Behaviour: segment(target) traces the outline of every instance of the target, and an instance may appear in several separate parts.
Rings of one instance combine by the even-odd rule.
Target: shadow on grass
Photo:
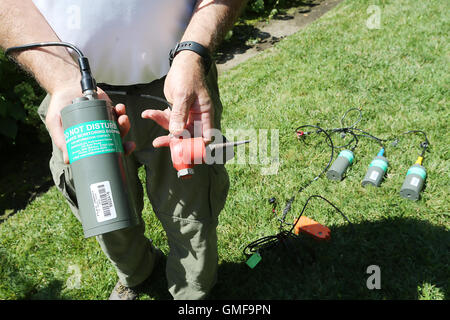
[[[166,262],[167,259],[165,255],[158,264],[153,271],[151,276],[146,282],[143,289],[140,292],[140,299],[145,300],[151,299],[160,300],[172,300],[172,297],[168,290],[168,286],[165,272]]]
[[[263,259],[254,269],[250,269],[243,259],[241,263],[231,262],[220,263],[218,282],[208,299],[215,300],[243,299],[247,300],[338,299],[400,299],[404,300],[417,299],[419,295],[419,287],[440,287],[441,297],[420,295],[429,299],[438,298],[449,299],[449,253],[450,237],[445,228],[434,226],[425,221],[396,218],[378,222],[366,222],[354,225],[354,232],[348,225],[331,229],[331,240],[327,242],[316,242],[306,237],[289,243],[289,251],[283,245],[261,253]],[[21,299],[68,299],[62,292],[63,282],[56,280],[52,281],[44,288],[37,290],[34,282],[18,271],[14,272],[11,257],[2,256],[2,273],[7,272],[9,285]],[[148,282],[141,291],[141,299],[172,300],[167,288],[164,258],[158,265]],[[372,265],[378,265],[381,271],[381,289],[368,290],[366,282],[371,275],[367,273],[367,268]]]
[[[2,146],[0,151],[4,158],[0,167],[0,223],[18,211],[23,209],[40,194],[45,192],[54,184],[51,175],[49,167],[49,162],[51,155],[51,144],[50,140],[46,142],[40,142],[36,135],[36,131],[24,127],[19,130],[15,145],[10,144]]]
[[[0,252],[0,259],[1,263],[0,270],[1,281],[7,282],[3,289],[0,284],[0,299],[41,300],[70,300],[74,299],[69,289],[68,293],[64,291],[65,285],[63,281],[56,279],[51,280],[48,284],[42,287],[37,283],[36,279],[17,269],[15,258],[11,255]],[[153,299],[158,300],[171,300],[172,298],[167,288],[167,281],[165,275],[165,265],[166,258],[164,257],[154,270],[150,278],[144,284],[139,291],[140,299],[145,300]],[[109,295],[99,299],[108,299]],[[89,297],[85,297],[84,299],[89,299]]]
[[[331,240],[327,242],[316,242],[312,240],[293,240],[288,251],[281,245],[261,254],[263,259],[254,269],[250,269],[243,259],[242,263],[225,262],[220,265],[219,274],[219,281],[212,294],[210,299],[269,299],[276,300],[299,299],[417,299],[419,295],[419,287],[439,287],[445,299],[449,299],[449,255],[450,237],[445,228],[434,226],[425,221],[410,219],[395,218],[377,222],[365,222],[354,226],[354,233],[348,225],[331,229]],[[371,264],[379,266],[381,273],[381,289],[368,290],[367,281],[371,274],[366,271]]]
[[[63,289],[64,283],[60,280],[53,280],[45,287],[41,289],[35,291],[31,296],[27,297],[27,299],[32,300],[58,300],[67,299],[61,294]]]
[[[63,282],[60,280],[52,280],[49,284],[38,290],[38,285],[35,280],[27,274],[17,269],[15,259],[12,255],[6,254],[4,252],[0,252],[0,258],[1,264],[0,269],[1,281],[4,281],[4,284],[8,283],[7,285],[9,293],[9,297],[3,297],[3,295],[7,293],[2,291],[5,289],[0,286],[0,299],[12,299],[35,300],[48,300],[65,299],[61,293],[63,289]]]
[[[245,24],[237,24],[233,29],[231,38],[223,42],[222,43],[217,50],[214,55],[215,60],[217,64],[223,64],[230,60],[232,60],[236,54],[242,54],[256,45],[259,44],[268,42],[268,43],[272,44],[279,41],[279,39],[275,37],[272,37],[269,33],[261,31],[261,30],[253,26]]]

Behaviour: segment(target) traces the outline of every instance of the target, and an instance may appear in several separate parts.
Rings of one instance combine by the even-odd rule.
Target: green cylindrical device
[[[138,223],[138,217],[130,199],[126,185],[126,175],[123,163],[123,148],[119,128],[111,107],[107,105],[105,100],[82,98],[75,99],[72,104],[62,109],[61,114],[67,148],[75,186],[81,221],[86,238],[133,226]]]
[[[407,199],[414,200],[418,200],[426,178],[426,171],[424,167],[420,164],[417,163],[410,167],[407,173],[403,184],[400,191],[401,196]]]
[[[388,159],[383,156],[384,152],[384,148],[382,148],[376,157],[372,161],[369,166],[369,168],[362,182],[362,186],[372,185],[378,187],[381,183],[384,176],[387,171],[388,165]]]
[[[346,170],[348,166],[352,164],[354,159],[354,155],[352,151],[348,150],[344,150],[339,153],[339,154],[337,158],[333,163],[329,170],[328,169],[327,175],[328,179],[332,180],[341,181]]]
[[[97,99],[96,82],[92,75],[88,60],[78,48],[72,44],[64,42],[40,42],[7,48],[5,54],[41,47],[56,46],[71,48],[78,56],[78,61],[81,78],[80,84],[83,95],[61,110],[61,116],[67,148],[75,186],[78,205],[85,238],[129,227],[138,224],[139,220],[128,194],[126,184],[126,175],[123,162],[123,148],[119,128],[111,107],[107,105],[106,101]]]

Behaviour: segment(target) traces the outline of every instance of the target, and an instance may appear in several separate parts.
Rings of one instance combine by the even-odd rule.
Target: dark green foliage
[[[242,18],[253,18],[257,17],[266,18],[271,18],[277,14],[282,10],[292,7],[296,7],[305,5],[310,6],[321,1],[313,0],[250,0],[247,4]]]
[[[250,1],[247,7],[247,11],[249,11],[257,13],[263,12],[266,4],[264,0],[252,0],[254,1]],[[266,3],[268,2],[270,1],[266,1]]]
[[[36,112],[37,108],[46,94],[33,78],[20,69],[20,67],[5,57],[3,52],[0,51],[0,148],[7,144],[14,143],[18,133],[19,127],[28,127],[33,128],[38,136],[43,140],[49,136],[45,133],[45,127],[40,120]]]

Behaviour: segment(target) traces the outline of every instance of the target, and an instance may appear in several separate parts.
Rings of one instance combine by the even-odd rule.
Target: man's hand
[[[180,135],[186,128],[192,134],[196,125],[195,132],[202,136],[206,144],[212,141],[214,121],[214,111],[205,81],[205,73],[201,58],[197,53],[187,50],[183,50],[176,55],[165,81],[164,93],[167,99],[172,105],[172,110],[159,111],[155,110],[147,110],[142,113],[142,117],[154,120],[173,135]],[[247,1],[243,0],[214,1],[210,0],[197,0],[192,17],[180,41],[194,41],[200,44],[212,52],[222,40],[225,34],[233,25]],[[169,136],[155,138],[152,144],[156,147],[167,146],[169,142]]]
[[[142,114],[142,118],[152,119],[175,136],[181,135],[185,129],[189,131],[191,137],[194,137],[194,132],[197,136],[201,135],[206,143],[211,142],[212,129],[214,126],[214,111],[211,99],[205,81],[205,73],[201,57],[195,52],[185,50],[178,53],[173,61],[171,68],[166,78],[164,88],[164,93],[167,100],[172,106],[172,110],[168,109],[164,111],[156,110],[145,110]],[[153,143],[155,147],[167,146],[169,141],[169,136],[163,136],[155,139]]]
[[[68,152],[65,141],[64,132],[62,124],[60,111],[66,106],[72,103],[72,100],[82,95],[79,83],[71,83],[67,85],[63,85],[53,92],[45,121],[48,130],[55,144],[63,153],[64,163],[69,164]],[[124,104],[117,104],[114,108],[119,126],[121,137],[124,137],[128,132],[130,128],[130,124]],[[125,154],[128,155],[134,150],[135,146],[134,142],[128,142],[123,145]],[[97,87],[98,98],[105,100],[111,105],[111,100],[103,90]]]

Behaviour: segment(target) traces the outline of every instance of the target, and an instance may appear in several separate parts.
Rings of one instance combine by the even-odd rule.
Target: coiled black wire
[[[408,131],[401,134],[404,135],[415,133],[419,133],[424,136],[424,140],[425,141],[421,142],[420,146],[422,149],[421,153],[420,154],[421,157],[424,157],[427,150],[430,144],[430,143],[425,132],[421,130],[412,130]],[[395,140],[398,141],[398,138]]]
[[[252,242],[245,247],[243,251],[245,255],[249,255],[256,252],[259,252],[272,247],[284,242],[288,238],[298,238],[300,237],[293,232],[296,224],[292,224],[292,226],[289,230],[283,229],[278,233],[274,235],[263,237]],[[323,200],[327,202],[331,206],[349,223],[353,230],[353,225],[349,219],[344,215],[340,209],[327,199],[322,196],[318,195],[311,195],[307,200],[298,216],[296,221],[299,221],[305,210],[310,200],[314,198],[318,198]]]
[[[305,133],[308,135],[315,133],[321,133],[325,134],[328,143],[331,151],[329,160],[325,166],[317,176],[298,189],[296,193],[288,200],[283,210],[278,233],[274,235],[267,236],[257,239],[246,246],[243,251],[244,255],[249,255],[278,245],[281,243],[285,244],[288,238],[298,238],[300,237],[293,232],[296,224],[286,223],[285,220],[287,215],[291,208],[297,194],[300,193],[327,172],[334,158],[334,146],[330,134],[321,127],[314,125],[302,125],[304,126],[297,127],[295,131],[297,134],[306,128],[312,128],[316,131]],[[351,224],[350,220],[343,214],[341,210],[325,198],[319,195],[312,195],[307,200],[301,211],[300,215],[298,216],[297,221],[303,214],[309,202],[313,198],[319,198],[327,202],[336,210]],[[285,229],[285,225],[290,225],[290,230]]]
[[[357,108],[349,108],[343,115],[340,120],[342,127],[338,128],[329,129],[325,129],[331,133],[341,133],[342,137],[346,134],[352,135],[353,139],[348,143],[344,145],[339,146],[335,146],[336,149],[346,148],[350,148],[351,151],[354,151],[358,145],[359,141],[358,137],[366,137],[374,140],[381,145],[380,146],[384,148],[384,143],[389,140],[379,138],[367,132],[355,127],[362,119],[362,113],[361,109]],[[357,120],[350,126],[345,126],[344,121],[348,114],[353,111],[358,111],[359,114]],[[350,146],[354,141],[354,144],[351,148]]]
[[[367,131],[355,127],[362,119],[362,111],[358,108],[350,108],[345,112],[341,118],[341,128],[325,129],[315,125],[305,125],[297,127],[295,131],[299,139],[303,139],[303,136],[307,136],[313,133],[321,133],[325,134],[327,143],[330,148],[331,152],[329,161],[320,173],[316,177],[299,188],[296,193],[288,200],[282,212],[282,216],[279,218],[280,224],[278,234],[262,237],[252,242],[244,248],[243,253],[248,256],[253,253],[261,251],[278,245],[281,243],[286,243],[287,238],[300,238],[294,232],[295,224],[285,222],[287,215],[291,208],[297,194],[302,192],[306,188],[321,177],[329,168],[334,158],[335,149],[346,148],[350,148],[353,152],[357,146],[359,141],[358,137],[364,137],[369,138],[375,141],[384,149],[387,142],[393,140],[398,142],[399,137],[384,139],[375,136]],[[297,222],[303,214],[309,202],[313,198],[319,198],[325,201],[335,209],[349,223],[353,231],[353,226],[351,222],[342,212],[342,211],[327,199],[319,195],[313,195],[308,198],[301,211],[297,219]],[[352,134],[352,140],[345,145],[335,146],[331,137],[333,133]],[[414,133],[419,133],[423,135],[425,139],[420,145],[422,149],[421,156],[423,157],[429,145],[429,141],[424,131],[420,130],[411,130],[400,134],[403,135]],[[348,114],[353,111],[358,111],[359,116],[355,122],[349,126],[344,126],[344,121]],[[306,128],[312,128],[316,131],[307,132],[302,132]],[[276,201],[272,198],[274,205],[273,211],[275,212]],[[288,230],[284,228],[287,224],[291,227]]]

